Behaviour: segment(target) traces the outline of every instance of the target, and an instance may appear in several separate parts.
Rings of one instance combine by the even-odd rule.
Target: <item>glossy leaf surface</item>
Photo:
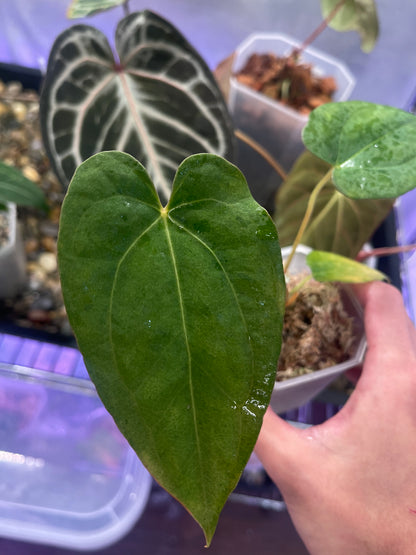
[[[103,11],[107,10],[120,5],[126,2],[126,0],[72,0],[68,8],[67,13],[67,18],[81,18]]]
[[[306,146],[312,153],[334,166],[332,177],[335,185],[340,192],[351,198],[369,199],[374,198],[394,198],[414,188],[416,184],[416,118],[413,114],[391,107],[357,101],[329,103],[319,107],[311,113],[308,123],[303,131],[303,139]]]
[[[119,150],[131,154],[146,167],[163,201],[167,201],[175,172],[184,158],[194,153],[209,152],[232,159],[234,139],[230,116],[221,93],[211,72],[197,52],[169,22],[148,10],[125,17],[118,23],[115,41],[118,61],[114,56],[106,37],[97,29],[84,25],[76,25],[64,31],[56,40],[51,51],[41,98],[41,115],[42,133],[47,151],[56,173],[63,184],[67,185],[78,165],[94,153],[110,150]]]
[[[387,278],[384,274],[376,270],[356,261],[330,252],[312,251],[307,257],[307,264],[310,268],[314,279],[323,282],[331,281],[349,283],[363,283],[378,280],[386,280]]]
[[[127,154],[110,152],[98,154],[80,166],[71,183],[63,205],[58,246],[58,256],[63,292],[69,318],[91,377],[104,403],[123,433],[157,481],[182,503],[202,526],[209,544],[223,504],[236,484],[254,446],[275,380],[284,307],[285,286],[276,229],[267,212],[254,201],[239,170],[221,158],[211,155],[196,155],[185,160],[178,170],[169,204],[163,209],[154,187],[142,166]]]
[[[37,185],[28,179],[17,169],[1,162],[0,163],[0,203],[12,202],[21,206],[32,206],[46,211],[48,208],[43,192]]]
[[[350,199],[338,191],[330,181],[321,191],[315,204],[311,219],[302,238],[302,243],[307,245],[317,250],[329,251],[353,258],[358,254],[364,244],[370,239],[374,232],[387,216],[393,205],[393,201],[389,199],[378,200]],[[274,216],[282,246],[292,245],[305,213],[309,198],[315,186],[325,175],[331,167],[328,163],[318,158],[306,151],[297,161],[292,170],[278,192]]]
[[[361,47],[364,52],[369,52],[373,49],[378,37],[379,31],[379,26],[376,6],[374,0],[346,0],[343,6],[329,23],[329,26],[338,31],[357,31],[361,38]],[[321,8],[323,16],[327,17],[337,5],[340,0],[321,0]]]

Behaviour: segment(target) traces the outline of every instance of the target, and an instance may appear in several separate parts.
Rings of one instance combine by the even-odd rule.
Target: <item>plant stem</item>
[[[298,296],[299,292],[305,284],[309,282],[312,278],[311,274],[309,274],[303,278],[298,284],[289,291],[288,290],[288,295],[285,304],[286,308],[295,302],[295,301]]]
[[[257,142],[253,139],[237,128],[234,133],[237,138],[245,143],[252,148],[265,159],[276,172],[282,179],[286,181],[287,175],[279,163],[274,159],[272,155]]]
[[[125,16],[128,16],[130,14],[129,1],[130,0],[124,0],[123,4],[122,5],[124,12]]]
[[[329,24],[346,2],[346,0],[340,0],[324,20],[321,23],[305,40],[300,47],[294,50],[293,55],[295,58],[299,57],[304,50],[327,28]]]
[[[373,249],[369,251],[361,251],[358,255],[356,259],[357,261],[361,262],[364,260],[373,256],[378,257],[386,256],[408,252],[416,249],[416,244],[412,244],[408,245],[393,247],[385,247]]]
[[[309,198],[306,210],[300,226],[292,246],[292,250],[284,265],[284,272],[286,273],[288,270],[294,255],[297,247],[300,243],[306,228],[309,222],[312,215],[317,198],[319,194],[323,188],[327,183],[331,177],[332,171],[332,167],[323,177],[317,184],[314,188]]]

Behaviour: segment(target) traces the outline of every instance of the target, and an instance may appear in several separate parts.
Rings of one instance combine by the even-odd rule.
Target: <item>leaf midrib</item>
[[[191,409],[193,418],[196,447],[199,461],[200,483],[202,487],[205,504],[207,503],[207,493],[204,480],[202,468],[203,457],[202,456],[199,433],[197,422],[197,416],[194,392],[193,378],[192,373],[192,357],[190,349],[188,334],[187,330],[184,305],[182,293],[177,266],[176,258],[169,230],[167,214],[165,210],[162,217],[168,245],[172,260],[181,314],[182,327],[183,331],[187,354],[188,366],[188,379],[191,402]]]

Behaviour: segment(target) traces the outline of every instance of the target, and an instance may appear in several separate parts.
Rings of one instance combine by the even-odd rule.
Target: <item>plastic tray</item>
[[[87,376],[78,350],[0,334],[0,357],[34,361],[40,368],[54,367],[54,372],[0,361],[0,536],[80,550],[94,550],[106,547],[123,537],[137,521],[144,509],[149,495],[152,479],[124,438],[103,406]]]

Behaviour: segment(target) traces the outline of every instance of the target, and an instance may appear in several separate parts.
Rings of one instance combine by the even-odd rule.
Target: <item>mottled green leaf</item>
[[[314,279],[321,282],[332,281],[348,283],[361,283],[378,280],[384,280],[388,279],[385,275],[377,270],[351,259],[333,253],[320,251],[312,251],[307,257],[306,261],[311,270]]]
[[[361,38],[361,47],[364,52],[369,52],[373,49],[378,37],[379,31],[379,26],[376,5],[374,0],[347,0],[329,23],[329,26],[338,31],[357,31]],[[321,0],[321,7],[322,13],[325,18],[329,16],[334,9],[339,3],[340,0]]]
[[[126,2],[126,0],[72,0],[68,8],[67,13],[67,17],[73,19],[86,17],[93,14],[103,11],[107,10],[120,5]]]
[[[393,206],[393,201],[389,199],[379,200],[351,199],[342,194],[334,187],[330,180],[320,193],[315,204],[311,219],[300,241],[314,249],[334,252],[346,256],[354,258],[363,246],[371,237],[376,229],[384,220]],[[292,245],[305,213],[309,197],[317,183],[321,180],[331,167],[328,163],[306,151],[297,161],[292,170],[278,192],[275,209],[275,220],[282,246]]]
[[[331,103],[320,106],[311,113],[308,123],[303,131],[303,139],[306,146],[312,153],[334,166],[332,178],[337,189],[348,197],[357,199],[394,198],[416,187],[416,116],[400,109],[358,101]]]
[[[25,206],[31,206],[45,210],[49,210],[42,190],[34,183],[28,179],[17,169],[1,162],[0,163],[0,203],[12,202],[18,205]]]
[[[267,212],[254,201],[240,170],[215,155],[195,155],[184,161],[178,169],[168,206],[162,207],[154,187],[143,167],[128,154],[109,152],[95,155],[80,166],[71,183],[63,205],[58,244],[58,255],[63,292],[69,318],[91,377],[104,403],[120,429],[157,481],[182,503],[203,527],[208,544],[212,538],[221,508],[237,482],[255,443],[274,383],[284,308],[285,286],[276,229]]]

